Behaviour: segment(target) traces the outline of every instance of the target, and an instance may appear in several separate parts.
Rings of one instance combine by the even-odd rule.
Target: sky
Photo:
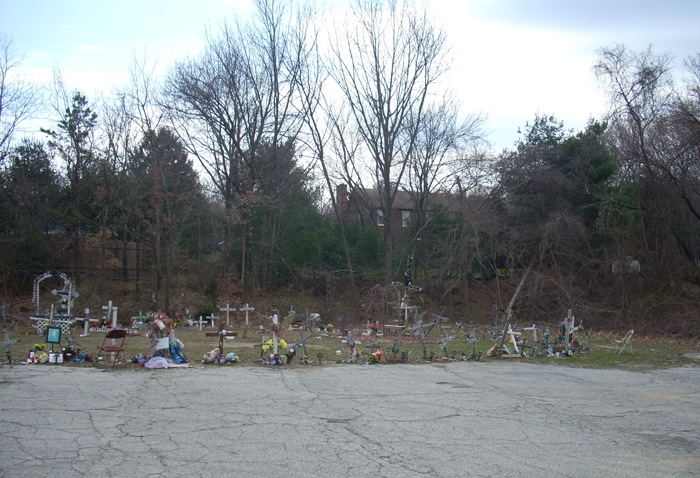
[[[592,72],[598,48],[621,44],[638,51],[653,45],[654,51],[672,53],[679,73],[683,57],[700,54],[700,0],[582,0],[575,2],[562,0],[434,0],[425,2],[428,13],[446,32],[451,51],[451,66],[443,84],[456,92],[465,113],[480,112],[489,116],[484,128],[494,149],[511,148],[520,136],[517,131],[537,115],[553,115],[567,127],[582,131],[589,118],[601,119],[606,111],[605,97]],[[205,29],[216,31],[224,20],[231,22],[237,16],[244,17],[252,12],[252,0],[118,0],[0,0],[0,32],[12,38],[14,50],[24,56],[20,72],[37,83],[51,83],[55,67],[60,69],[67,89],[80,91],[90,98],[126,86],[134,55],[155,62],[157,75],[162,77],[174,63],[202,52]]]

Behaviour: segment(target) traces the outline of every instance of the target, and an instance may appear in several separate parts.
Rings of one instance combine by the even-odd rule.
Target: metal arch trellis
[[[64,285],[62,291],[58,292],[54,289],[53,294],[59,294],[67,299],[67,315],[70,316],[71,312],[72,302],[76,295],[75,292],[75,287],[72,281],[68,277],[66,273],[57,271],[49,271],[35,278],[33,285],[33,296],[31,301],[35,303],[36,313],[37,317],[41,315],[40,306],[40,283],[44,280],[51,277],[59,278],[64,281]]]

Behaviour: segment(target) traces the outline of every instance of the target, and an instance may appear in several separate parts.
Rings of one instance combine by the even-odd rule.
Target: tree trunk
[[[243,210],[242,213],[242,222],[240,244],[239,265],[238,263],[239,276],[242,284],[245,280],[246,276],[245,266],[247,258],[246,256],[247,246],[248,224],[248,216],[247,211]]]

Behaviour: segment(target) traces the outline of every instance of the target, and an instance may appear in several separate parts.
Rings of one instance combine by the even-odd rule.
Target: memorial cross
[[[250,308],[248,303],[247,303],[241,308],[240,309],[241,311],[245,311],[246,317],[246,329],[248,328],[249,324],[249,312],[255,310],[255,309],[251,307]]]
[[[215,322],[219,317],[214,315],[213,313],[210,315],[205,317],[206,321],[211,321],[212,328],[213,327],[215,326]]]
[[[476,337],[476,327],[474,323],[472,321],[471,326],[471,335],[467,338],[466,343],[471,343],[473,349],[472,353],[470,357],[471,360],[478,360],[478,359],[481,354],[480,352],[478,357],[476,351],[476,343],[482,341]]]
[[[107,312],[105,315],[107,319],[112,321],[111,328],[117,328],[118,326],[117,321],[117,317],[118,307],[114,306],[110,299],[107,306],[102,306],[102,310]]]
[[[403,323],[398,324],[400,325],[407,326],[408,322],[408,316],[409,310],[413,310],[414,308],[413,306],[409,306],[408,303],[408,296],[404,296],[401,303],[400,308],[400,309],[404,311],[404,319]]]
[[[532,330],[533,332],[533,341],[538,344],[537,330],[541,328],[541,327],[536,326],[536,324],[533,324],[532,327],[527,327],[522,330]]]
[[[508,325],[508,330],[507,332],[510,337],[514,347],[514,350],[516,354],[520,353],[517,343],[517,336],[521,336],[521,333],[513,330],[510,323]]]
[[[137,316],[132,316],[131,319],[131,326],[132,328],[136,328],[145,321],[149,319],[148,315],[143,315],[142,311],[139,311],[139,315]]]
[[[95,318],[95,319],[89,317],[90,311],[90,310],[86,308],[85,311],[85,317],[79,318],[81,317],[76,317],[75,320],[78,321],[82,321],[84,324],[84,334],[81,335],[81,337],[84,337],[88,336],[89,323],[92,322],[99,322],[99,320]]]
[[[565,352],[570,350],[571,343],[573,340],[573,334],[575,330],[577,330],[574,326],[575,317],[572,314],[572,310],[568,308],[568,312],[567,316],[564,320],[564,330]]]
[[[255,344],[254,347],[260,347],[260,360],[263,361],[264,359],[264,348],[267,336],[266,338],[265,333],[265,329],[263,325],[260,325],[261,340],[261,344]]]
[[[237,337],[237,333],[228,331],[223,328],[222,322],[219,326],[218,332],[206,333],[206,336],[210,337],[219,336],[219,354],[225,356],[224,349],[225,338],[234,339]]]
[[[109,320],[111,314],[111,319],[112,323],[111,326],[113,329],[118,327],[117,318],[118,307],[114,306],[110,299],[107,306],[102,306],[102,309],[107,311],[107,319]],[[114,362],[115,358],[114,352],[110,352],[111,362]],[[111,339],[111,345],[116,347],[116,339]]]
[[[20,342],[20,339],[15,339],[11,340],[10,341],[8,332],[5,330],[3,330],[4,338],[3,342],[0,342],[0,346],[4,345],[6,349],[6,354],[8,362],[12,367],[12,363],[10,345],[15,343]]]
[[[311,337],[311,334],[307,335],[309,336],[304,337],[303,332],[301,329],[300,332],[301,340],[292,346],[295,350],[300,346],[302,346],[303,350],[303,354],[302,363],[308,363],[308,357],[306,345],[306,340]]]
[[[279,318],[277,312],[278,311],[274,311],[271,320],[273,336],[273,353],[277,358],[278,352],[278,344]]]
[[[220,311],[225,311],[226,313],[226,325],[228,328],[230,321],[230,312],[234,312],[238,309],[234,308],[230,308],[230,306],[228,303],[225,308],[220,308]]]

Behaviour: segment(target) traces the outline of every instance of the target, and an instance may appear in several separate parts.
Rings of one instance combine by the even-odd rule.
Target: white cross
[[[527,327],[522,330],[532,330],[533,332],[533,340],[536,344],[538,342],[537,331],[538,328],[540,328],[535,325],[537,324],[533,324],[532,327]]]
[[[405,311],[405,315],[404,326],[408,326],[408,312],[413,309],[413,307],[408,305],[408,298],[406,295],[402,300],[400,308]]]
[[[131,319],[132,323],[131,326],[132,328],[136,328],[137,324],[137,322],[142,324],[144,320],[148,319],[148,316],[144,316],[140,310],[138,316],[132,316]]]
[[[83,321],[84,325],[84,333],[82,337],[88,336],[89,321],[90,322],[99,322],[99,320],[97,319],[93,319],[89,317],[90,311],[90,310],[86,308],[85,311],[85,317],[83,318],[75,318],[75,320],[79,321]]]
[[[519,351],[517,343],[517,339],[516,337],[522,335],[520,334],[522,333],[513,331],[510,324],[509,325],[508,332],[506,332],[510,335],[514,348],[516,354],[520,352]]]
[[[278,354],[278,338],[276,330],[273,330],[273,353],[276,357]],[[279,324],[279,319],[278,315],[275,310],[272,317],[272,322],[275,326]]]
[[[206,320],[210,320],[211,322],[212,327],[216,326],[215,325],[215,320],[219,318],[219,317],[212,314],[212,315],[205,317]]]
[[[114,306],[113,305],[112,301],[110,299],[107,306],[102,306],[102,310],[106,311],[106,316],[109,321],[111,315],[112,324],[112,328],[117,328],[117,317],[118,307]]]
[[[245,311],[246,317],[246,328],[248,327],[249,323],[249,311],[253,311],[256,309],[249,307],[249,303],[247,303],[243,306],[245,307],[240,308],[241,311]]]
[[[108,306],[102,306],[102,309],[107,311],[107,319],[111,314],[112,318],[112,328],[117,328],[118,324],[117,323],[117,317],[118,307],[114,306],[111,300],[108,302]],[[110,352],[110,358],[113,363],[115,359],[114,352]],[[111,345],[116,345],[116,339],[111,339]]]
[[[578,330],[578,327],[574,327],[575,318],[572,314],[572,310],[568,308],[568,316],[564,319],[565,331],[565,349],[567,352],[570,348],[570,343],[569,338],[570,334],[573,342],[573,335],[576,330]]]
[[[220,311],[225,311],[226,313],[226,324],[228,328],[229,324],[230,312],[234,312],[238,309],[234,308],[230,308],[230,305],[228,304],[227,303],[226,308],[220,308]]]

